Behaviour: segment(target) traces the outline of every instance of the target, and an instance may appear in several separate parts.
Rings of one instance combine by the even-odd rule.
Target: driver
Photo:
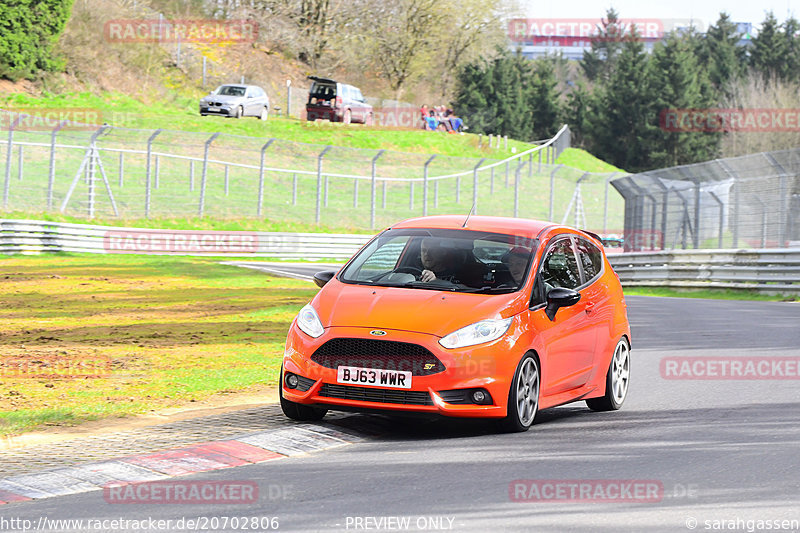
[[[485,273],[477,264],[470,265],[460,251],[453,248],[444,247],[438,238],[429,237],[422,240],[420,254],[423,269],[419,281],[429,282],[439,279],[453,283],[480,286],[482,278]]]

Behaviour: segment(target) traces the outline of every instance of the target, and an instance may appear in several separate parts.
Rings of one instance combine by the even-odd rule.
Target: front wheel
[[[260,121],[261,120],[264,121],[268,120],[268,109],[267,107],[263,107],[259,116]]]
[[[630,371],[630,346],[627,340],[623,337],[617,343],[606,377],[606,391],[603,397],[587,399],[586,403],[589,408],[594,411],[610,411],[620,409],[627,395],[629,385]]]
[[[506,432],[523,432],[528,430],[533,423],[538,410],[540,383],[540,374],[538,361],[528,353],[520,362],[517,368],[509,391],[507,416],[498,422],[499,430]]]
[[[243,114],[243,110],[242,106],[238,106],[240,107],[237,107],[234,115],[234,118],[239,119]]]

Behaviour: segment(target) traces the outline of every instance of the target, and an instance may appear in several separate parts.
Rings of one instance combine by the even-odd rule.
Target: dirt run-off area
[[[159,423],[167,418],[276,400],[275,390],[286,333],[295,314],[317,291],[309,282],[274,277],[252,270],[223,265],[212,259],[129,255],[110,256],[76,255],[0,256],[0,435],[8,442],[24,442],[18,435],[38,429],[37,435],[82,431],[64,427],[98,419],[87,427],[100,428],[124,424]],[[119,416],[146,415],[119,421]]]

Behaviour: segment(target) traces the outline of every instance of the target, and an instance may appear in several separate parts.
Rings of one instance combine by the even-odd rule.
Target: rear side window
[[[558,241],[548,250],[542,264],[542,271],[541,269],[542,280],[545,284],[545,295],[551,288],[560,287],[575,289],[581,285],[580,277],[580,273],[575,255],[573,251],[571,239],[566,238]]]
[[[602,252],[595,246],[584,239],[579,238],[575,240],[578,254],[584,273],[586,283],[593,281],[600,273],[602,269]]]
[[[311,97],[328,99],[334,97],[336,92],[334,86],[330,84],[323,84],[318,82],[314,82],[311,89],[310,94]]]

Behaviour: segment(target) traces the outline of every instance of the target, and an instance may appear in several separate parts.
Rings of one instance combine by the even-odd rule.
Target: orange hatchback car
[[[319,272],[314,279],[322,289],[300,312],[289,329],[280,377],[280,402],[285,415],[296,420],[318,420],[329,410],[382,411],[452,416],[495,418],[503,431],[525,431],[532,425],[538,410],[584,399],[591,410],[602,411],[620,409],[629,388],[631,335],[622,288],[596,236],[563,226],[540,221],[495,217],[436,216],[412,219],[396,224],[373,238],[340,271]]]

